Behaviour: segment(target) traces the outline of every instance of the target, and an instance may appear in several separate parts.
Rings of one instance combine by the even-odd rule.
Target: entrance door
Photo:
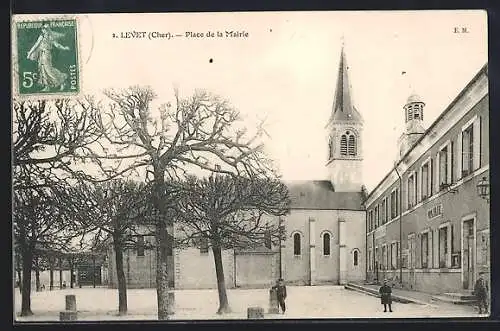
[[[463,222],[463,246],[462,257],[463,255],[462,263],[463,285],[463,289],[473,289],[474,283],[475,259],[474,234],[474,220],[468,220]]]

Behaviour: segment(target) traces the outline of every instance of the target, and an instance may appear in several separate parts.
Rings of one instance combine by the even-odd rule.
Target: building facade
[[[345,54],[343,48],[340,57],[336,88],[331,115],[327,123],[326,156],[329,177],[324,180],[294,181],[286,182],[291,200],[291,212],[283,218],[273,220],[284,225],[287,238],[275,247],[270,245],[242,251],[227,250],[223,251],[223,265],[226,287],[270,287],[280,276],[289,284],[304,285],[337,284],[363,280],[365,276],[365,225],[366,215],[363,203],[365,196],[362,184],[362,164],[363,160],[362,139],[363,120],[353,103]],[[216,288],[217,284],[213,255],[207,244],[203,248],[174,249],[175,277],[175,288],[183,289],[194,288]],[[155,250],[136,248],[124,251],[124,266],[128,287],[155,287]],[[117,287],[114,253],[110,246],[109,253],[109,283],[111,287]],[[141,247],[147,242],[154,244],[154,237],[140,238]]]
[[[489,124],[488,69],[485,65],[427,130],[423,130],[422,120],[425,112],[425,104],[419,96],[413,94],[404,106],[405,130],[399,141],[399,159],[394,167],[369,195],[366,202],[367,214],[366,241],[368,256],[366,267],[366,280],[390,279],[406,288],[433,293],[466,292],[472,289],[479,272],[486,272],[489,279],[490,265],[489,222],[489,202],[478,195],[477,183],[484,178],[489,179]]]

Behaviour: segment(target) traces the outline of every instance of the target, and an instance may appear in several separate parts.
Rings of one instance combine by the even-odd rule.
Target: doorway
[[[462,231],[462,241],[463,245],[462,250],[462,271],[463,289],[469,290],[473,289],[475,279],[475,256],[476,258],[475,249],[475,244],[474,219],[463,220]]]

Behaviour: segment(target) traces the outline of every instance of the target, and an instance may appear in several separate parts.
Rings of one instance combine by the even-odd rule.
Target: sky
[[[261,118],[266,120],[265,128],[269,136],[265,141],[266,152],[275,162],[280,174],[287,180],[327,179],[326,167],[327,137],[325,126],[331,111],[343,38],[348,65],[354,105],[364,118],[363,142],[364,162],[363,179],[368,190],[372,190],[393,166],[397,153],[397,141],[404,126],[403,107],[408,96],[413,93],[419,94],[425,103],[424,122],[427,128],[459,93],[487,61],[487,17],[485,11],[466,11],[360,12],[287,12],[227,13],[110,14],[78,14],[82,87],[83,93],[98,94],[103,88],[150,84],[158,94],[158,103],[173,101],[173,88],[177,85],[182,96],[189,96],[195,88],[203,88],[229,99],[250,125]],[[182,36],[169,39],[112,38],[131,31],[169,33]],[[240,38],[212,37],[186,38],[186,32],[206,34],[210,31],[245,31],[249,36]],[[40,16],[20,16],[15,19],[37,20]],[[454,33],[454,28],[466,28],[469,33]]]

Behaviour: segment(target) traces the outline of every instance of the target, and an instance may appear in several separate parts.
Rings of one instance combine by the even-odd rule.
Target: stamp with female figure
[[[19,95],[68,94],[75,94],[80,92],[80,74],[77,33],[77,19],[54,19],[52,20],[28,21],[16,22],[14,27],[17,41],[15,50],[17,58],[17,70],[14,70]]]

